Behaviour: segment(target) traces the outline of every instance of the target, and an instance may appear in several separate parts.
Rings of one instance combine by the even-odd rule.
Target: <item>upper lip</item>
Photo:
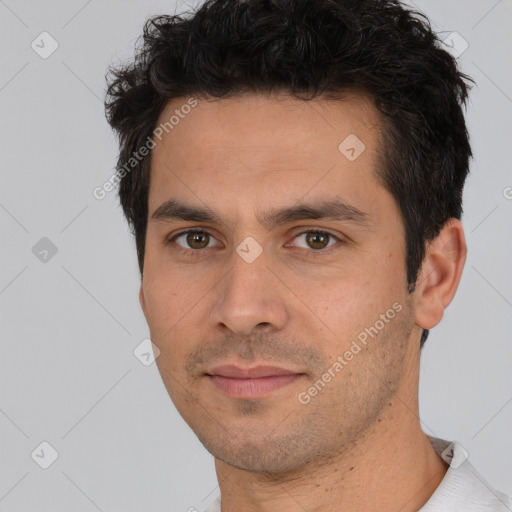
[[[258,366],[250,368],[244,368],[233,365],[224,365],[222,366],[218,366],[207,372],[207,375],[228,377],[232,378],[247,379],[275,376],[296,374],[300,373],[279,367],[271,366]]]

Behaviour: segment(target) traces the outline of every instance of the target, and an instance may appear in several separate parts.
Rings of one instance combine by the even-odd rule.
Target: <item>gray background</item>
[[[191,506],[200,510],[218,494],[213,460],[173,408],[154,363],[146,367],[132,352],[149,334],[137,300],[139,281],[134,245],[113,192],[101,201],[94,198],[91,191],[111,176],[118,148],[105,120],[102,104],[107,64],[128,58],[145,19],[152,14],[181,12],[188,6],[170,1],[46,1],[0,0],[1,67],[0,72],[1,165],[0,212],[1,240],[0,291],[1,322],[0,399],[0,511],[187,511]],[[433,330],[423,354],[420,396],[423,425],[428,433],[463,443],[471,461],[492,485],[512,495],[512,393],[511,378],[512,260],[510,143],[512,138],[511,0],[479,0],[465,1],[423,0],[415,4],[430,15],[434,28],[445,35],[460,33],[454,52],[469,45],[460,58],[463,70],[476,80],[467,116],[475,155],[466,189],[464,218],[469,254],[459,291],[440,326]],[[43,30],[49,32],[60,46],[45,60],[30,46]],[[39,466],[52,455],[40,442],[47,441],[58,453],[58,459],[46,470]],[[48,249],[46,237],[58,248],[55,255]]]

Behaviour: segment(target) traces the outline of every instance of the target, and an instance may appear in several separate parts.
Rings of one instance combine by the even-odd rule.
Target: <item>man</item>
[[[157,365],[175,407],[214,457],[221,493],[208,512],[333,511],[512,511],[509,498],[490,488],[473,469],[460,445],[427,436],[421,429],[418,413],[419,350],[457,291],[467,249],[461,224],[462,192],[471,153],[462,107],[467,97],[469,78],[459,72],[453,58],[443,49],[424,18],[391,0],[210,0],[189,16],[161,16],[148,21],[134,63],[112,71],[106,102],[107,118],[121,140],[118,170],[120,201],[135,235],[141,276],[140,302],[159,353]]]

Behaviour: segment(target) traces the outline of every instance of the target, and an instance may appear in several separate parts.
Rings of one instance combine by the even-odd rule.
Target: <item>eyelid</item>
[[[336,246],[347,242],[344,238],[334,234],[326,229],[320,228],[313,226],[303,226],[296,228],[292,236],[292,240],[293,240],[302,235],[310,233],[316,233],[325,234],[334,239],[337,243],[330,245],[323,249],[309,249],[298,247],[298,249],[313,257],[325,255],[329,254],[333,250],[337,250]],[[186,228],[176,233],[174,233],[166,239],[166,245],[174,244],[178,247],[173,249],[177,252],[192,255],[199,255],[206,252],[216,246],[199,249],[184,248],[174,241],[179,237],[191,233],[205,233],[218,242],[217,238],[212,233],[210,228],[202,227],[196,227]],[[285,247],[289,246],[288,242]]]
[[[175,243],[175,240],[180,237],[192,233],[196,233],[207,234],[213,240],[217,241],[217,246],[219,241],[217,239],[207,228],[195,227],[193,228],[188,228],[174,234],[166,240],[166,244]],[[208,247],[200,250],[196,249],[186,248],[181,246],[177,244],[179,248],[178,250],[188,252],[200,252],[205,251],[213,247]]]
[[[300,235],[308,233],[318,233],[325,234],[329,235],[334,238],[341,241],[343,240],[343,235],[332,233],[329,229],[325,228],[321,228],[314,226],[304,226],[296,228],[292,231],[292,238],[295,238]]]
[[[306,227],[306,229],[302,228],[297,228],[301,230],[296,232],[292,235],[292,240],[293,240],[302,235],[305,235],[309,233],[318,233],[322,234],[327,235],[336,242],[322,249],[310,249],[299,247],[296,248],[304,254],[306,254],[308,258],[323,257],[330,255],[331,253],[340,249],[340,244],[345,244],[346,240],[343,238],[332,233],[328,230],[322,228],[312,227]],[[290,245],[286,244],[285,247]]]

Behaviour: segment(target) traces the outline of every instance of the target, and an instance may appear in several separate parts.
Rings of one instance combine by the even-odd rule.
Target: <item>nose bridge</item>
[[[250,240],[245,239],[233,253],[230,262],[231,268],[221,285],[218,298],[214,307],[213,319],[215,324],[223,329],[227,328],[237,333],[247,335],[257,326],[261,324],[269,324],[276,329],[281,329],[286,321],[287,313],[284,298],[276,286],[275,277],[267,267],[269,263],[267,256]]]

